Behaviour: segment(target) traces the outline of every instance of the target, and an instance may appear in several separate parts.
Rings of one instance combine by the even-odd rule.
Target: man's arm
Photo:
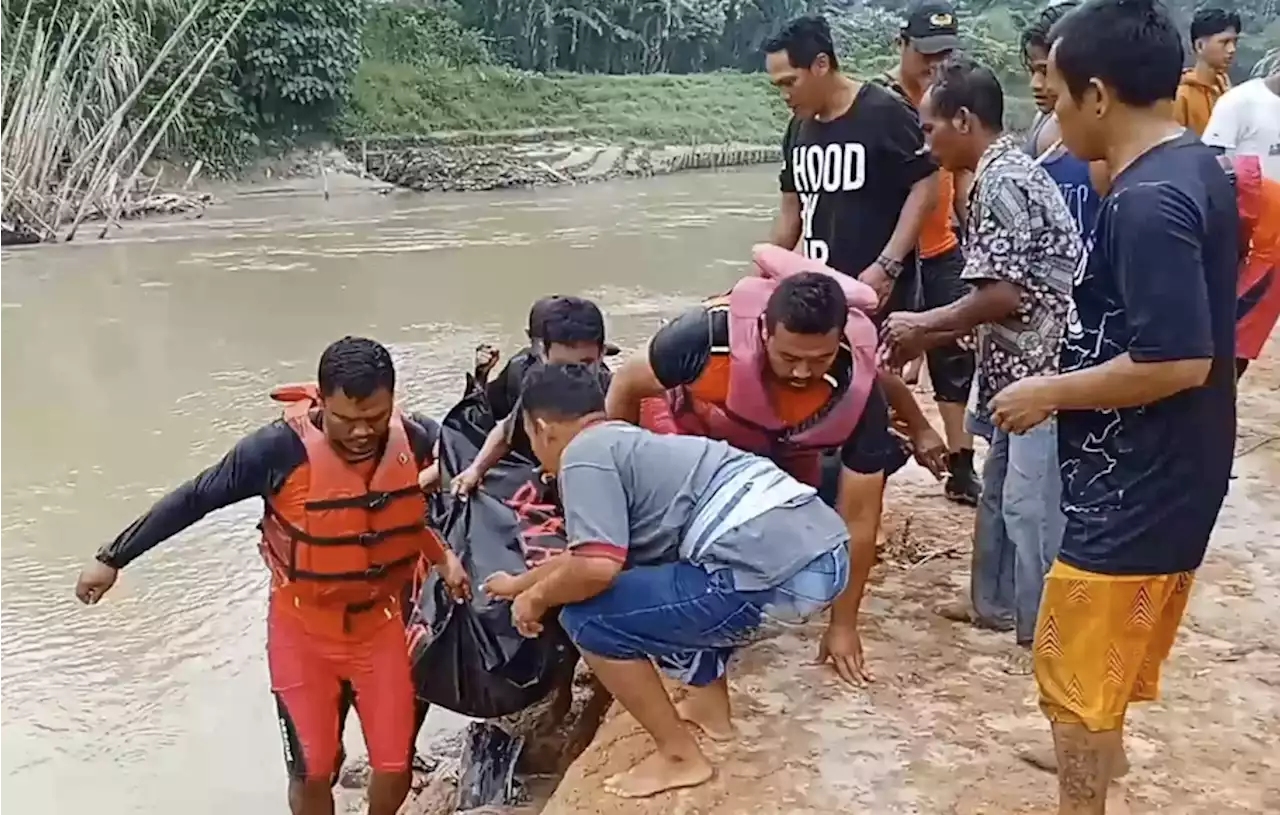
[[[969,334],[979,325],[998,322],[1016,312],[1020,304],[1023,291],[1019,285],[1003,280],[975,280],[973,288],[964,296],[948,305],[920,313],[917,318],[921,326],[921,342],[912,345],[912,349],[920,352],[943,345]]]
[[[628,360],[614,373],[606,397],[606,410],[609,418],[639,424],[642,399],[663,395],[667,390],[696,382],[710,362],[712,343],[712,316],[706,308],[700,307],[689,311],[659,329],[650,342],[646,354]]]
[[[1215,352],[1202,254],[1203,212],[1201,205],[1172,183],[1142,185],[1124,191],[1114,205],[1109,238],[1130,336],[1127,352],[1099,366],[1051,377],[1047,402],[1056,410],[1108,410],[1149,404],[1206,383]]]
[[[252,497],[269,495],[305,457],[304,449],[294,433],[282,422],[274,422],[238,442],[222,460],[160,499],[150,510],[135,521],[113,541],[100,549],[96,555],[97,561],[117,569],[121,569],[152,548],[194,524],[211,512]]]
[[[910,191],[903,205],[893,232],[880,254],[901,263],[917,246],[921,229],[927,217],[936,205],[939,193],[938,169],[927,149],[917,114],[907,105],[896,105],[886,112],[884,125],[886,132],[886,150],[890,160],[896,164],[901,182],[910,185]]]
[[[630,527],[626,495],[610,449],[605,441],[588,436],[576,439],[567,450],[558,479],[565,515],[565,527],[570,549],[564,563],[529,589],[529,599],[537,609],[543,610],[592,598],[608,588],[624,565],[630,542]]]
[[[901,449],[889,430],[889,414],[885,398],[878,388],[873,388],[856,429],[841,449],[841,468],[836,507],[848,529],[851,564],[849,584],[833,603],[828,633],[824,638],[824,654],[834,660],[837,672],[848,681],[856,683],[871,678],[864,666],[857,626],[861,604],[869,576],[877,557],[877,543],[886,473],[899,467],[903,457]]]
[[[938,174],[936,172],[915,182],[903,206],[893,232],[881,252],[882,255],[898,262],[903,262],[916,246],[919,240],[920,231],[927,216],[937,205],[939,190]]]
[[[799,123],[794,117],[789,123],[783,137],[782,150],[783,163],[779,175],[779,187],[781,194],[780,208],[771,231],[770,242],[787,250],[795,250],[802,236],[802,210],[791,162],[792,146]]]
[[[802,232],[802,217],[800,200],[798,195],[795,191],[788,192],[784,191],[781,196],[779,211],[773,225],[770,237],[770,243],[789,250],[795,250],[800,240]]]

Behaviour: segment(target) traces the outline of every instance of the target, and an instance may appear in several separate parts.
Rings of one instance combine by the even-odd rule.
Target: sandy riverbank
[[[603,778],[636,762],[651,746],[629,715],[614,709],[591,746],[569,771],[543,815],[609,815],[811,813],[1006,815],[1053,812],[1056,780],[1019,760],[1021,749],[1050,742],[1030,677],[1010,677],[1001,670],[1011,638],[949,623],[932,612],[967,587],[972,514],[952,508],[914,468],[891,482],[886,514],[884,560],[874,572],[864,643],[877,681],[864,691],[839,686],[828,670],[811,665],[820,631],[817,627],[746,650],[731,684],[743,737],[733,746],[707,745],[719,774],[706,786],[638,802],[618,800],[600,790]],[[1127,726],[1133,770],[1118,787],[1108,812],[1171,815],[1242,815],[1280,809],[1280,651],[1275,633],[1280,626],[1280,512],[1273,499],[1280,474],[1280,365],[1268,360],[1251,368],[1242,385],[1235,477],[1163,683],[1163,701],[1134,709]],[[1280,353],[1280,341],[1271,342],[1270,354]]]

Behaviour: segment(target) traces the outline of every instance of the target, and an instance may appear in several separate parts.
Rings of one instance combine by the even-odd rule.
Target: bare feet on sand
[[[655,753],[646,758],[630,770],[611,776],[604,781],[604,787],[608,792],[623,798],[645,798],[670,790],[693,787],[704,783],[712,777],[714,771],[707,759],[700,752],[686,758],[676,759]]]
[[[708,686],[699,688],[689,688],[687,695],[676,706],[677,713],[682,720],[696,726],[711,740],[717,742],[731,742],[738,734],[732,722],[728,694],[727,683],[722,679]]]
[[[1052,746],[1026,749],[1019,754],[1020,759],[1036,768],[1056,774],[1058,770],[1056,753]],[[1117,780],[1127,775],[1130,769],[1130,763],[1127,757],[1127,753],[1122,748],[1116,759],[1116,763],[1112,770],[1112,781]]]

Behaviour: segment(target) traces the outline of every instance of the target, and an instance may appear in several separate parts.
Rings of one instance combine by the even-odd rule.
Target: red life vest
[[[729,326],[728,348],[712,348],[713,353],[729,353],[729,390],[724,404],[713,404],[694,397],[687,387],[668,390],[666,403],[675,426],[680,433],[705,436],[726,441],[739,448],[771,458],[796,478],[815,487],[821,482],[820,451],[843,444],[853,432],[863,412],[876,375],[875,358],[878,334],[866,312],[876,306],[876,295],[871,288],[824,265],[778,247],[761,245],[753,249],[756,275],[739,280],[728,296]],[[835,363],[824,377],[832,389],[830,400],[799,425],[785,425],[772,406],[764,375],[768,365],[760,329],[766,304],[779,281],[802,271],[817,271],[834,277],[842,286],[849,306],[848,321]],[[669,421],[650,405],[641,405],[648,421],[657,427]]]
[[[320,402],[315,386],[286,386],[272,391],[272,399],[286,403],[284,419],[306,447],[306,461],[289,475],[279,490],[265,502],[261,551],[273,575],[273,587],[291,592],[295,606],[346,613],[371,609],[390,598],[397,599],[412,578],[420,558],[439,564],[445,555],[438,535],[426,526],[427,503],[418,483],[418,466],[399,411],[392,416],[384,452],[367,477],[340,456],[315,422],[314,410]]]
[[[1219,157],[1235,183],[1241,230],[1240,241],[1241,260],[1237,291],[1237,358],[1256,360],[1280,316],[1280,185],[1262,176],[1260,160],[1254,156],[1236,156],[1231,159]]]

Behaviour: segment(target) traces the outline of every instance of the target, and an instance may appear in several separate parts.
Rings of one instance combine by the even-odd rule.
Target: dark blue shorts
[[[704,686],[723,676],[733,650],[767,636],[774,625],[796,625],[826,609],[846,586],[849,574],[848,548],[843,544],[811,561],[788,580],[770,590],[745,592],[736,589],[731,571],[725,568],[712,573],[686,562],[630,568],[620,573],[609,589],[591,600],[563,607],[560,614],[561,625],[581,651],[604,657],[622,660],[653,659],[665,673],[689,685]]]

